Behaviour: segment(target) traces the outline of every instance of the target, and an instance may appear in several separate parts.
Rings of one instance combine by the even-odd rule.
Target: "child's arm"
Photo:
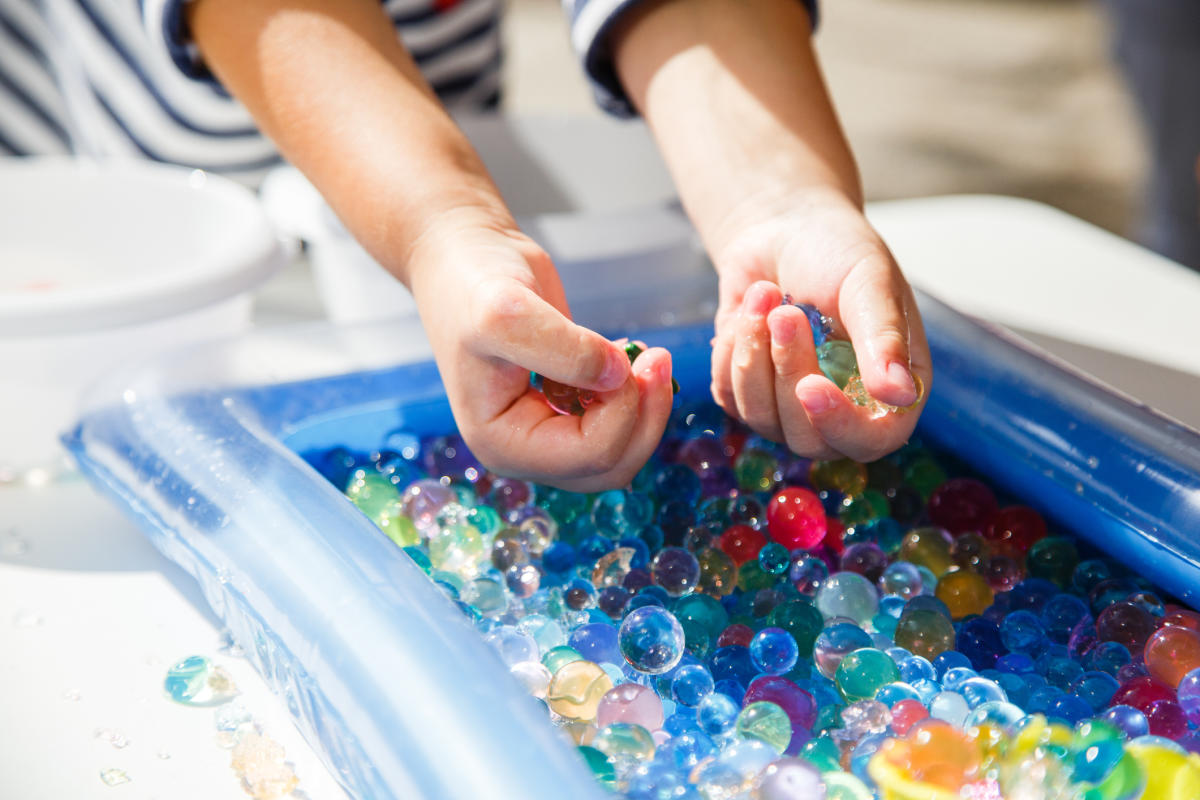
[[[561,283],[545,252],[520,232],[476,154],[442,108],[397,37],[378,0],[200,0],[190,6],[189,24],[201,52],[216,75],[245,105],[286,157],[308,176],[365,248],[413,291],[462,435],[478,458],[491,469],[582,491],[626,484],[655,449],[671,408],[670,357],[661,347],[645,351],[631,367],[622,349],[569,320]],[[530,370],[570,385],[605,392],[583,417],[557,416],[528,385]]]
[[[621,19],[609,40],[620,82],[652,127],[687,209],[717,267],[721,286],[713,360],[713,393],[719,404],[763,435],[786,443],[802,455],[826,457],[842,454],[861,460],[876,458],[900,446],[913,430],[918,414],[890,414],[874,421],[820,374],[803,312],[779,305],[783,291],[836,317],[840,331],[853,341],[866,389],[879,400],[902,407],[918,399],[909,370],[930,386],[930,357],[912,293],[885,245],[863,217],[858,173],[826,93],[810,42],[810,20],[800,0],[666,0],[646,3]]]

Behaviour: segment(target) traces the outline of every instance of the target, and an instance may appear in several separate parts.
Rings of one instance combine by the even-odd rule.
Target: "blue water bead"
[[[777,627],[767,627],[755,634],[751,641],[749,649],[753,664],[762,672],[775,675],[787,673],[794,667],[799,657],[799,649],[795,639],[789,632]]]
[[[1033,652],[1046,637],[1044,628],[1038,616],[1030,611],[1022,610],[1009,613],[1004,619],[1000,626],[1001,639],[1010,652]]]
[[[999,673],[994,679],[1007,696],[1010,702],[1023,706],[1027,700],[1031,691],[1028,683],[1021,675],[1010,673]]]
[[[951,669],[958,667],[962,667],[973,668],[971,660],[965,654],[952,650],[947,650],[935,657],[932,664],[939,678],[943,676]]]
[[[957,690],[957,687],[967,680],[971,678],[977,677],[978,673],[973,668],[960,666],[947,669],[941,676],[940,681],[945,689],[950,690]]]
[[[1049,600],[1060,593],[1060,588],[1048,580],[1036,578],[1027,578],[1018,584],[1010,591],[1008,601],[1012,610],[1030,610],[1040,613]]]
[[[522,662],[539,660],[539,647],[533,636],[512,626],[505,625],[491,631],[484,637],[486,642],[496,651],[507,666],[511,666]]]
[[[840,491],[836,489],[826,489],[818,492],[818,496],[827,515],[833,517],[838,517],[841,513],[846,496]]]
[[[1070,691],[1088,704],[1095,714],[1107,707],[1112,698],[1120,687],[1120,683],[1110,674],[1099,671],[1089,671],[1082,674],[1071,684]]]
[[[614,540],[639,531],[652,521],[654,513],[654,502],[646,495],[638,491],[614,489],[600,493],[593,502],[591,518],[597,533]]]
[[[709,660],[709,664],[714,681],[729,679],[736,680],[745,687],[760,671],[753,661],[749,648],[738,645],[729,645],[715,650]]]
[[[921,610],[933,611],[942,615],[947,619],[952,619],[952,616],[947,605],[935,596],[931,594],[921,594],[910,599],[906,604],[903,613],[906,614],[914,611]]]
[[[912,653],[903,647],[893,646],[892,647],[884,648],[885,652],[898,666],[900,662],[912,655]]]
[[[681,501],[688,504],[695,504],[701,497],[701,486],[700,479],[693,470],[681,464],[668,464],[661,467],[657,472],[654,478],[654,492],[660,501]]]
[[[167,694],[174,700],[181,703],[190,704],[206,688],[211,669],[211,661],[205,656],[193,655],[182,660],[173,665],[168,671],[164,683],[164,688]]]
[[[689,530],[697,524],[696,510],[694,505],[681,501],[672,500],[661,503],[654,518],[655,524],[662,532],[664,539],[674,544],[681,543]]]
[[[1095,710],[1083,699],[1073,694],[1062,694],[1045,710],[1045,715],[1052,720],[1056,719],[1063,721],[1072,726],[1092,716]]]
[[[577,549],[576,562],[579,566],[590,569],[599,559],[615,548],[615,542],[611,539],[598,535],[592,535],[579,542]]]
[[[1149,734],[1149,723],[1145,713],[1138,709],[1127,705],[1117,705],[1110,708],[1101,715],[1100,719],[1114,726],[1124,733],[1127,739],[1134,739]]]
[[[827,341],[832,334],[831,319],[821,314],[819,309],[812,305],[805,303],[792,303],[790,296],[785,296],[782,304],[791,304],[803,311],[808,321],[812,334],[814,347],[819,347]]]
[[[1035,671],[1035,662],[1028,654],[1022,653],[1009,653],[999,658],[996,663],[995,669],[1002,673],[1019,674],[1031,673]]]
[[[864,528],[866,535],[880,547],[887,555],[895,555],[901,546],[905,533],[903,526],[892,517],[884,516],[867,522],[857,527]],[[918,584],[914,588],[913,594],[921,591],[922,585]],[[916,578],[920,581],[920,574],[919,569],[916,573]],[[894,562],[894,564],[902,564],[907,562]]]
[[[677,736],[687,731],[699,731],[699,726],[695,708],[677,705],[673,714],[666,718],[662,729],[673,736]]]
[[[579,627],[569,633],[568,644],[578,652],[584,659],[598,663],[605,662],[619,664],[622,659],[621,651],[618,641],[618,630],[614,625],[606,623],[589,623]]]
[[[972,677],[962,682],[955,690],[964,697],[969,707],[973,709],[988,703],[1008,702],[1009,698],[1003,688],[994,681],[981,677]]]
[[[960,653],[967,657],[976,670],[988,669],[994,666],[999,657],[1007,653],[1007,649],[1004,644],[998,626],[993,622],[980,617],[965,620],[958,629],[955,646]]]
[[[1055,658],[1049,662],[1045,674],[1046,679],[1049,684],[1065,691],[1083,674],[1083,668],[1075,661],[1069,658]]]
[[[680,798],[697,795],[689,795],[689,789],[695,790],[689,785],[685,771],[681,771],[665,761],[656,758],[648,762],[639,764],[630,775],[623,794],[629,800],[660,800],[667,797]]]
[[[715,682],[714,687],[714,692],[723,694],[733,699],[741,705],[747,692],[746,685],[735,679],[731,678],[725,678]]]
[[[866,736],[861,739],[851,752],[850,759],[850,767],[853,774],[869,786],[873,784],[868,772],[868,765],[871,759],[879,750],[888,739],[887,733],[874,733]]]
[[[873,641],[869,634],[853,623],[849,622],[836,622],[822,629],[814,642],[813,655],[814,661],[820,674],[831,680],[841,660],[845,655],[857,649],[873,646]]]
[[[1099,784],[1108,776],[1124,755],[1124,747],[1122,741],[1095,736],[1089,743],[1087,747],[1078,749],[1072,761],[1072,778],[1077,781]],[[1090,725],[1086,725],[1082,727],[1085,732]]]
[[[682,627],[672,614],[664,609],[654,606],[644,606],[628,613],[620,625],[618,639],[620,650],[626,661],[636,670],[651,674],[656,674],[668,671],[678,663],[684,653],[685,639]]]
[[[637,534],[637,538],[642,540],[651,554],[656,552],[663,547],[665,540],[665,535],[662,529],[655,525],[646,525]]]
[[[693,707],[699,704],[702,699],[714,691],[714,681],[710,672],[705,666],[697,664],[682,667],[676,671],[671,687],[671,693],[675,700],[685,706]]]
[[[956,692],[942,691],[932,698],[929,704],[930,716],[950,723],[961,728],[970,710],[969,706],[965,698]]]
[[[618,543],[618,547],[628,548],[634,551],[630,559],[630,568],[635,569],[646,568],[650,560],[650,550],[646,543],[639,537],[634,536],[621,539]]]
[[[901,617],[907,603],[906,599],[896,594],[889,594],[882,597],[880,601],[879,610],[881,614],[885,614],[897,620]]]
[[[871,624],[876,633],[873,637],[874,646],[880,649],[884,649],[887,645],[891,644],[894,639],[895,632],[900,621],[896,618],[884,613],[878,613],[872,619]]]
[[[1138,591],[1142,587],[1131,578],[1111,578],[1095,585],[1089,593],[1089,604],[1091,612],[1097,616],[1105,609],[1114,603],[1124,601],[1130,594]]]
[[[936,669],[930,661],[921,656],[913,655],[900,661],[897,666],[903,681],[910,684],[923,679],[936,680],[938,676]]]
[[[704,698],[696,708],[696,720],[701,730],[708,735],[714,737],[724,735],[733,729],[740,709],[739,705],[726,695],[717,692],[713,692]]]
[[[1086,669],[1101,671],[1115,676],[1123,666],[1130,663],[1132,659],[1128,649],[1119,642],[1111,641],[1097,643],[1084,654],[1083,665]]]
[[[879,589],[887,595],[899,596],[906,601],[920,595],[923,583],[920,573],[914,564],[903,561],[896,561],[885,568],[878,581]]]
[[[1200,668],[1196,668],[1184,675],[1177,688],[1177,702],[1193,726],[1200,725]]]
[[[565,573],[577,564],[577,553],[575,548],[565,542],[557,541],[546,548],[542,555],[542,565],[545,571],[551,573]]]
[[[1040,620],[1047,636],[1051,641],[1061,644],[1066,644],[1072,631],[1081,620],[1090,616],[1088,605],[1079,597],[1069,594],[1058,594],[1047,601],[1040,613]]]
[[[890,708],[902,700],[908,699],[921,701],[921,696],[912,686],[904,682],[894,682],[881,687],[876,691],[874,699]]]
[[[1025,711],[1019,706],[1011,702],[1003,701],[990,701],[979,705],[973,708],[964,721],[964,727],[968,729],[988,724],[1009,730],[1014,730],[1026,716]]]
[[[1026,711],[1030,714],[1035,714],[1037,713],[1046,714],[1049,708],[1060,698],[1066,695],[1064,691],[1051,685],[1047,685],[1031,692],[1029,699],[1026,705]]]
[[[709,735],[699,730],[688,730],[678,735],[673,737],[662,745],[661,751],[664,759],[677,769],[685,772],[689,772],[702,761],[717,754],[718,748]]]
[[[665,608],[666,603],[656,595],[643,593],[643,591],[639,591],[629,600],[623,612],[627,615],[637,609],[645,607],[654,607]]]
[[[766,573],[773,575],[781,575],[789,570],[791,563],[791,555],[787,548],[776,542],[770,542],[761,548],[758,555],[758,563]]]
[[[1071,580],[1071,587],[1075,592],[1088,595],[1093,587],[1103,581],[1113,577],[1112,569],[1107,562],[1099,559],[1088,559],[1078,563],[1073,572]]]
[[[926,679],[919,679],[911,684],[913,688],[918,694],[918,696],[922,703],[927,706],[942,690],[941,684],[934,680]]]

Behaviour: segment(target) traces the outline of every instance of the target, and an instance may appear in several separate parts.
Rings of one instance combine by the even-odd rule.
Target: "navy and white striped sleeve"
[[[585,72],[592,86],[597,104],[605,110],[618,116],[632,116],[636,113],[617,77],[608,40],[609,34],[619,19],[643,0],[561,0],[570,24],[572,44],[581,60]],[[818,18],[817,0],[796,0],[805,6],[815,28]]]

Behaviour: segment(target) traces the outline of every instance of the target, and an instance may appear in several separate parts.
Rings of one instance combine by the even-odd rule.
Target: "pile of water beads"
[[[397,430],[384,450],[367,455],[336,448],[306,456],[423,569],[475,624],[510,670],[575,746],[600,783],[630,798],[799,800],[813,798],[995,798],[1104,800],[1200,798],[1200,613],[1169,603],[1154,587],[1069,536],[1050,531],[1037,511],[999,499],[990,487],[916,442],[877,463],[810,462],[751,435],[710,403],[680,404],[656,453],[629,488],[585,496],[488,474],[455,435],[424,439]]]

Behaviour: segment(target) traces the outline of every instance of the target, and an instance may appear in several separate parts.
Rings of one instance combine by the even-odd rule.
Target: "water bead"
[[[1032,612],[1023,610],[1009,613],[1000,625],[1001,636],[1005,646],[1012,652],[1033,652],[1046,637],[1040,618]]]
[[[802,487],[788,487],[777,492],[771,500],[766,511],[767,526],[772,540],[790,550],[816,547],[825,537],[827,532],[826,513],[819,497],[811,491]]]
[[[736,524],[728,527],[722,534],[719,540],[719,546],[733,561],[739,567],[747,562],[757,558],[760,551],[768,542],[766,535],[756,529],[744,524]]]
[[[613,687],[603,696],[598,704],[595,716],[595,725],[602,727],[616,723],[632,723],[643,727],[649,731],[655,731],[662,727],[665,718],[662,702],[657,694],[649,687],[633,683],[624,683]]]
[[[1119,682],[1112,676],[1105,672],[1089,671],[1079,676],[1070,687],[1071,692],[1087,703],[1091,708],[1093,713],[1098,713],[1107,707],[1120,686]]]
[[[770,542],[759,551],[758,562],[763,571],[773,575],[780,575],[788,571],[791,565],[791,558],[790,551],[782,545],[776,542]]]
[[[812,694],[786,678],[779,676],[762,675],[752,680],[747,688],[744,698],[746,704],[763,701],[773,703],[783,709],[791,723],[791,742],[788,747],[788,752],[795,753],[810,737],[818,718],[818,701]]]
[[[840,566],[843,571],[854,572],[863,576],[874,583],[878,582],[887,564],[888,558],[876,544],[869,542],[862,542],[847,546],[841,554]]]
[[[714,681],[708,669],[701,665],[689,665],[678,668],[672,681],[672,695],[677,702],[688,707],[695,707],[714,690]]]
[[[740,452],[733,462],[733,472],[739,489],[746,492],[770,492],[782,479],[779,461],[770,451],[756,447],[747,447]]]
[[[879,599],[878,592],[873,583],[857,573],[847,572],[839,572],[830,576],[817,591],[814,600],[816,606],[826,618],[844,617],[864,626],[868,623],[878,610]]]
[[[945,482],[932,493],[928,502],[928,514],[934,524],[955,535],[968,531],[984,531],[997,511],[998,505],[991,489],[981,482],[970,478],[955,478]]]
[[[815,556],[805,555],[795,556],[792,565],[789,570],[788,577],[798,592],[810,596],[814,596],[821,586],[828,578],[830,573],[829,568],[823,560]]]
[[[1155,632],[1157,624],[1153,616],[1144,609],[1131,603],[1119,602],[1109,606],[1102,611],[1096,621],[1097,635],[1101,641],[1115,641],[1123,645],[1132,653],[1140,653],[1149,637]]]
[[[816,347],[818,365],[824,375],[840,389],[845,390],[852,377],[858,374],[858,366],[852,344],[848,341],[838,340],[828,340]]]
[[[901,546],[900,555],[902,559],[916,566],[927,568],[938,578],[955,566],[950,552],[952,540],[950,536],[944,529],[935,527],[922,527],[911,530],[905,537]]]
[[[1143,657],[1150,676],[1157,681],[1172,688],[1177,687],[1188,673],[1200,668],[1200,635],[1186,628],[1173,626],[1165,626],[1154,632],[1146,643]]]
[[[184,704],[192,704],[205,694],[212,665],[209,659],[203,656],[195,655],[181,660],[168,669],[163,688],[171,699]]]
[[[1180,681],[1177,690],[1177,701],[1193,725],[1200,725],[1200,668],[1189,671]]]
[[[569,720],[588,722],[595,718],[597,709],[604,695],[613,688],[613,681],[599,665],[585,660],[575,660],[562,665],[553,675],[547,691],[546,700],[551,710]]]
[[[779,754],[784,753],[791,739],[792,733],[791,722],[785,712],[776,704],[764,700],[747,704],[736,717],[735,728],[737,734],[743,738],[754,739],[764,742]]]
[[[653,606],[646,606],[630,612],[621,623],[619,631],[619,644],[621,652],[627,662],[637,671],[652,674],[658,674],[668,671],[678,663],[684,652],[685,640],[683,629],[673,615],[664,609]]]
[[[920,594],[924,585],[919,571],[914,565],[903,561],[895,561],[886,567],[878,580],[878,585],[881,592],[886,595],[898,595],[907,600]]]
[[[756,800],[824,800],[826,793],[820,773],[812,763],[804,759],[796,757],[787,757],[775,761],[765,768],[758,779],[754,796]]]
[[[868,634],[856,625],[848,622],[839,622],[831,625],[821,631],[814,643],[813,658],[818,671],[828,679],[833,679],[843,658],[853,651],[871,646],[873,642]]]
[[[542,699],[546,697],[552,677],[551,671],[538,661],[526,661],[511,665],[510,672],[530,695]]]
[[[954,621],[970,616],[982,614],[993,603],[993,592],[985,579],[977,573],[966,571],[959,571],[944,575],[939,579],[934,595],[946,604]]]
[[[903,647],[915,655],[931,660],[954,647],[956,637],[954,628],[949,619],[936,611],[917,609],[903,612],[895,631],[894,638],[897,645]]]
[[[713,692],[706,696],[696,707],[696,720],[702,731],[710,736],[716,737],[727,733],[733,729],[739,713],[738,705],[727,696],[718,692]]]
[[[668,547],[659,551],[650,563],[650,571],[655,583],[665,589],[671,597],[681,597],[695,590],[700,576],[700,567],[697,558],[685,549],[677,547]]]
[[[749,649],[753,663],[762,672],[778,675],[790,671],[799,658],[799,650],[795,638],[785,630],[775,627],[768,627],[761,630],[753,637]]]
[[[538,645],[531,635],[511,626],[503,626],[487,634],[483,639],[496,651],[507,666],[511,667],[516,664],[528,661],[537,661],[539,654]]]
[[[1052,536],[1044,538],[1033,544],[1026,555],[1026,569],[1031,576],[1052,581],[1059,586],[1069,585],[1075,568],[1078,562],[1078,552],[1073,541],[1064,537]]]
[[[935,719],[947,722],[957,727],[962,727],[970,710],[969,706],[965,698],[957,692],[944,691],[937,694],[932,700],[929,705],[930,716]]]
[[[732,558],[720,549],[709,547],[696,554],[697,562],[700,568],[700,575],[696,591],[719,598],[731,593],[737,587],[737,567]]]
[[[835,680],[838,690],[847,702],[873,698],[876,691],[884,685],[900,680],[900,674],[893,660],[880,650],[868,647],[855,650],[842,658],[835,672]]]

